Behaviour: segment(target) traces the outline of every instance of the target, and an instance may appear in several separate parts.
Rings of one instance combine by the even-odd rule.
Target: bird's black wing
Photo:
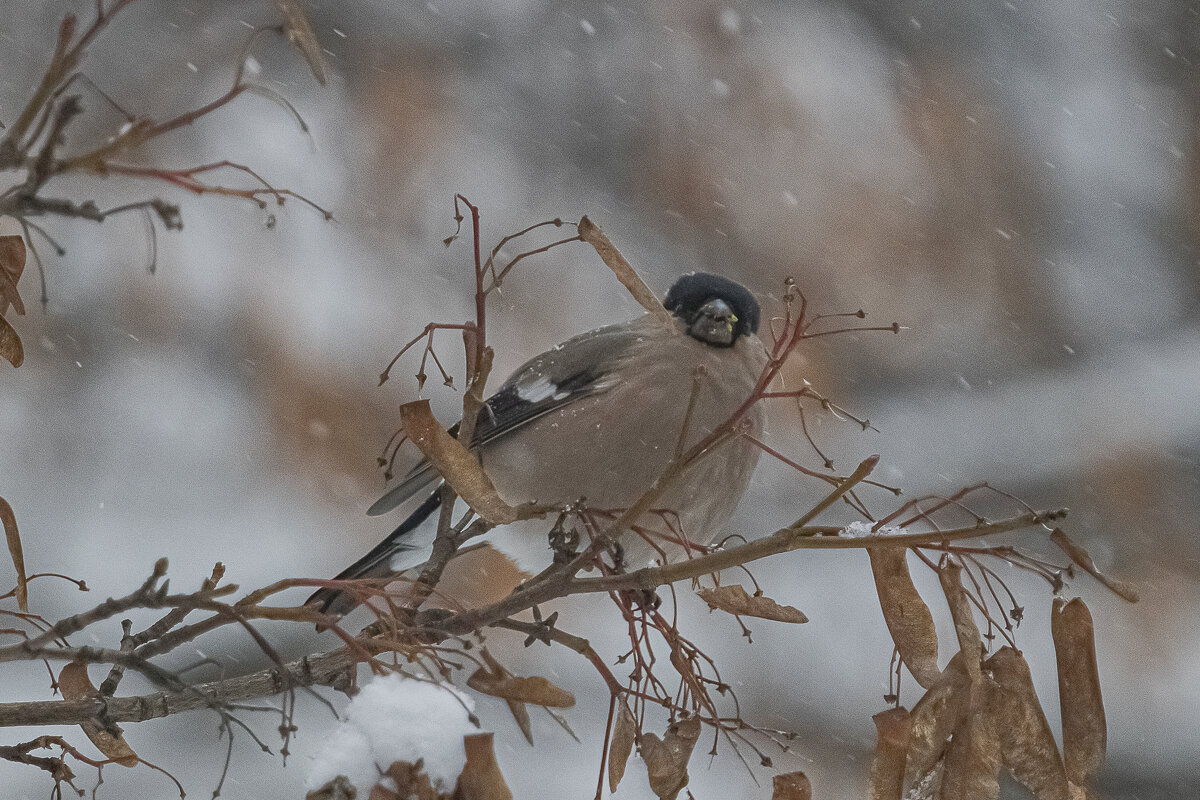
[[[507,435],[545,415],[609,387],[608,377],[614,365],[639,338],[636,322],[610,326],[571,339],[524,364],[486,401],[477,418],[472,447],[478,448]],[[414,549],[403,541],[439,508],[440,502],[440,477],[431,464],[423,460],[368,510],[369,516],[386,513],[425,490],[433,489],[420,506],[396,529],[365,556],[338,575],[337,580],[391,575],[391,558],[398,553]],[[307,602],[325,612],[341,615],[358,605],[352,594],[324,587],[312,595]],[[458,432],[458,423],[449,429],[452,436]]]
[[[477,418],[472,447],[480,447],[507,435],[545,415],[609,387],[607,377],[614,364],[637,339],[630,323],[606,327],[571,339],[524,364],[486,401]],[[366,512],[372,516],[387,513],[438,481],[440,477],[431,464],[423,460],[411,469],[400,482],[381,497]],[[456,436],[459,427],[457,422],[449,431]]]

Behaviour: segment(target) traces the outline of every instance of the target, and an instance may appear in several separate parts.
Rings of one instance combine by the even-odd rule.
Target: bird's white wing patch
[[[545,375],[540,375],[530,381],[518,383],[516,387],[518,399],[528,403],[537,403],[555,396],[558,388],[555,382]]]

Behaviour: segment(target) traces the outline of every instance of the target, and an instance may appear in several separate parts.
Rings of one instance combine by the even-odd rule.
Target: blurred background
[[[395,406],[415,396],[414,360],[376,389],[380,369],[428,320],[462,321],[471,314],[469,250],[464,240],[446,249],[456,191],[482,207],[485,245],[538,220],[591,216],[659,292],[684,270],[720,271],[749,285],[770,309],[791,275],[820,312],[867,310],[875,322],[907,325],[903,335],[857,334],[818,340],[803,349],[787,380],[807,379],[878,430],[810,415],[814,437],[844,472],[870,453],[883,455],[878,477],[919,495],[987,480],[1038,507],[1071,507],[1067,530],[1109,572],[1139,584],[1142,602],[1128,606],[1087,578],[1070,584],[1094,611],[1111,741],[1100,788],[1109,798],[1193,798],[1200,792],[1200,554],[1195,521],[1200,510],[1200,297],[1196,63],[1200,56],[1200,3],[955,0],[757,2],[326,1],[306,3],[331,71],[323,88],[284,41],[261,41],[247,66],[254,80],[285,95],[310,125],[308,136],[271,101],[250,95],[139,154],[139,163],[181,167],[230,158],[332,210],[333,223],[297,202],[276,209],[109,179],[52,183],[54,194],[111,203],[158,193],[182,204],[186,229],[151,239],[142,217],[114,218],[102,225],[46,220],[67,255],[43,247],[50,304],[40,311],[31,272],[22,285],[31,313],[14,321],[26,344],[26,364],[0,381],[0,492],[16,510],[31,572],[51,569],[87,580],[91,595],[35,583],[30,599],[49,618],[74,612],[141,583],[157,556],[169,556],[174,588],[196,587],[218,559],[241,586],[337,573],[394,524],[363,515],[385,483],[374,461],[397,423]],[[819,798],[863,797],[892,652],[863,553],[789,554],[753,569],[770,596],[803,609],[813,621],[799,628],[759,621],[749,644],[733,620],[684,603],[683,628],[716,657],[750,721],[800,733],[790,755],[770,751],[778,771],[805,769]],[[83,71],[120,105],[161,120],[227,91],[249,27],[279,21],[271,3],[144,0],[131,6],[97,42]],[[563,338],[640,311],[585,244],[521,262],[491,312],[498,376]],[[521,649],[519,639],[491,635],[515,669],[548,674],[581,698],[569,718],[583,742],[572,742],[549,718],[535,719],[536,751],[523,744],[501,702],[479,704],[515,796],[591,797],[599,762],[605,688],[573,654]],[[0,121],[15,118],[47,62],[63,14],[92,15],[91,2],[0,0]],[[217,784],[224,752],[214,716],[199,713],[127,727],[130,744],[202,796]],[[306,763],[335,721],[328,710],[304,698],[287,768],[241,739],[224,798],[302,797]],[[765,460],[733,527],[753,537],[796,519],[820,489]],[[1018,635],[1047,713],[1057,713],[1047,585],[1004,570],[1027,609]],[[693,758],[691,791],[698,798],[770,796],[770,770],[745,768],[728,749]],[[173,661],[219,660],[191,674],[199,681],[264,662],[251,642],[231,633]],[[153,772],[107,769],[101,794],[170,797],[176,790]],[[598,600],[575,629],[613,659],[624,649],[615,615]],[[85,86],[89,123],[76,126],[71,145],[102,141],[124,118]],[[788,408],[773,410],[770,444],[819,468]],[[40,771],[0,764],[11,797],[44,797],[49,785]],[[49,698],[45,669],[36,664],[4,686],[4,700]],[[331,637],[267,627],[284,657],[336,645]],[[642,767],[633,765],[617,797],[647,797]],[[461,398],[433,382],[427,392],[447,420]],[[944,610],[932,575],[916,575],[934,610]],[[1036,531],[1011,537],[1053,555]],[[1014,509],[996,500],[980,507],[995,516]],[[462,374],[452,336],[442,351]]]

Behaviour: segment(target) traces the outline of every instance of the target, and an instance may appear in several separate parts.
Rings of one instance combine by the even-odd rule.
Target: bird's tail
[[[434,491],[400,526],[362,558],[336,576],[333,580],[347,580],[367,578],[380,578],[401,574],[392,568],[393,559],[397,554],[418,549],[402,541],[440,507],[440,491]],[[304,605],[315,607],[318,611],[340,617],[348,613],[360,604],[360,596],[353,592],[331,587],[323,587],[311,595]]]

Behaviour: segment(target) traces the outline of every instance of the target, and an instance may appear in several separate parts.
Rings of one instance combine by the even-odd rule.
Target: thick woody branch
[[[272,668],[242,676],[196,685],[179,692],[160,692],[141,696],[79,702],[51,701],[20,702],[0,704],[0,727],[39,725],[72,725],[101,719],[108,722],[139,722],[202,708],[211,708],[247,700],[271,696],[291,689],[321,685],[340,687],[348,684],[358,658],[345,647],[322,654],[305,657],[287,664],[282,668]]]

